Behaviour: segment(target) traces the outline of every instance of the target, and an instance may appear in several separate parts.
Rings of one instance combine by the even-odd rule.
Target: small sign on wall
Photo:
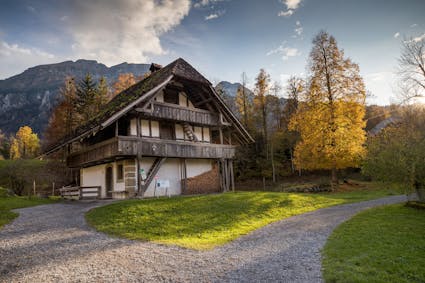
[[[168,188],[170,187],[170,183],[169,180],[159,180],[158,178],[156,187],[159,188]]]

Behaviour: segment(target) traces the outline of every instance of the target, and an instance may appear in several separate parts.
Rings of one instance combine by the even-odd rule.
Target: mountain
[[[124,63],[110,67],[93,60],[85,60],[81,59],[76,61],[67,61],[55,64],[41,65],[30,68],[20,74],[0,81],[0,129],[7,134],[16,132],[20,126],[27,125],[31,127],[36,133],[42,134],[48,122],[52,109],[58,102],[60,89],[64,83],[65,77],[69,76],[73,77],[78,81],[88,73],[90,73],[96,81],[102,76],[106,77],[109,84],[115,81],[121,73],[132,73],[136,76],[140,76],[146,73],[149,68],[150,64],[134,64]]]
[[[239,87],[242,87],[242,84],[238,83],[233,83],[226,81],[222,81],[217,84],[216,89],[220,90],[221,89],[224,93],[226,95],[232,97],[236,97],[237,91]],[[249,95],[253,95],[253,92],[249,89],[245,87],[245,89]]]

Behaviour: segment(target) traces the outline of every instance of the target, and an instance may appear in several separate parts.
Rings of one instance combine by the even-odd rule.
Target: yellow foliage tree
[[[35,157],[39,151],[40,145],[39,139],[36,133],[33,133],[32,129],[28,126],[24,126],[19,128],[18,132],[16,133],[15,137],[12,137],[11,145],[10,150],[10,159],[26,159]]]
[[[365,154],[364,144],[366,140],[365,125],[365,103],[366,93],[363,81],[359,73],[359,67],[349,59],[344,58],[344,52],[337,47],[336,40],[325,32],[320,32],[313,41],[313,48],[310,54],[310,63],[311,73],[309,87],[300,103],[296,112],[290,120],[289,129],[299,131],[300,139],[295,148],[295,164],[298,168],[314,170],[321,169],[332,170],[332,188],[338,185],[337,170],[349,167],[358,167]]]
[[[113,89],[113,96],[115,96],[124,90],[128,88],[136,83],[142,79],[142,78],[135,77],[133,73],[123,73],[118,75],[117,81],[114,82],[112,87]]]

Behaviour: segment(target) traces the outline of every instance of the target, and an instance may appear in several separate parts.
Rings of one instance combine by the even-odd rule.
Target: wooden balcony
[[[183,106],[165,103],[156,102],[152,104],[152,108],[145,109],[137,108],[136,107],[136,111],[142,112],[151,117],[176,121],[187,122],[194,124],[206,125],[213,126],[217,126],[222,123],[220,117],[218,113],[213,113],[207,110],[193,108],[183,107]]]
[[[127,157],[140,155],[145,156],[176,158],[185,158],[230,159],[234,157],[235,153],[235,146],[231,145],[223,145],[195,142],[189,142],[136,137],[126,136],[119,136],[89,147],[73,154],[69,155],[67,159],[67,163],[69,167],[80,167],[100,163],[120,157]]]

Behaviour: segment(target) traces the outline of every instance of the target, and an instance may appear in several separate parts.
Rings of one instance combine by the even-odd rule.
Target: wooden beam
[[[183,192],[186,192],[187,188],[187,163],[186,159],[183,159],[183,166],[182,170],[183,174]]]
[[[136,120],[136,136],[139,137],[141,136],[141,126],[140,119],[137,115]]]
[[[206,99],[205,99],[201,101],[194,103],[192,104],[196,107],[197,107],[201,105],[212,101],[214,99],[211,97]]]
[[[220,143],[221,144],[223,144],[223,134],[221,126],[219,129]]]
[[[230,174],[232,191],[235,192],[235,182],[234,175],[233,160],[228,161],[230,162]]]

